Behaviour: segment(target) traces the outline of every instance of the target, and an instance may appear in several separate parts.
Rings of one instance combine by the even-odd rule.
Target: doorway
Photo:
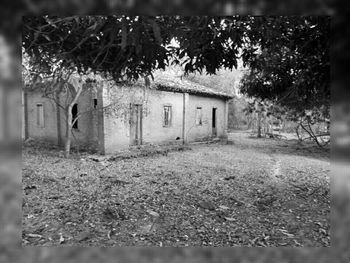
[[[213,108],[212,111],[212,136],[215,137],[217,136],[217,126],[216,122],[217,116],[217,108]]]
[[[130,145],[141,145],[142,143],[142,105],[140,104],[131,104],[130,126]]]

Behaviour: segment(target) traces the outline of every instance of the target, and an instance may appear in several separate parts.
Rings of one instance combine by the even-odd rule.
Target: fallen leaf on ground
[[[159,217],[160,216],[159,213],[156,212],[148,209],[147,212],[148,213],[154,217]]]
[[[201,201],[201,203],[200,201],[198,205],[200,205],[198,206],[204,209],[211,210],[215,210],[215,208],[214,204],[213,204],[210,202],[205,201]]]
[[[289,237],[294,237],[294,234],[288,233],[288,231],[283,229],[278,229],[281,233]]]
[[[62,244],[66,241],[65,240],[62,234],[60,232],[60,236],[59,243]]]
[[[90,238],[91,237],[91,233],[89,232],[85,232],[81,233],[81,234],[77,236],[76,241],[77,239],[80,243],[80,241],[84,241]]]
[[[42,238],[42,236],[38,234],[27,234],[28,237],[35,238]]]

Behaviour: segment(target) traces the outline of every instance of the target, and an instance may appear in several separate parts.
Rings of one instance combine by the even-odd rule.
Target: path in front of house
[[[161,155],[109,162],[96,162],[80,156],[76,159],[66,159],[58,158],[55,152],[45,153],[24,149],[23,189],[24,193],[23,216],[23,244],[28,245],[50,245],[163,246],[329,246],[330,211],[329,184],[329,158],[325,152],[313,147],[299,146],[289,141],[250,138],[248,133],[236,132],[229,135],[232,145],[213,144],[193,145],[191,151],[171,152],[166,155]]]

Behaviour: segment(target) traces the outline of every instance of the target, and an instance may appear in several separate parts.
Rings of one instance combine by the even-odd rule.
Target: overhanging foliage
[[[330,17],[274,16],[261,17],[245,16],[217,17],[213,16],[157,16],[153,17],[139,16],[82,16],[62,17],[44,16],[42,17],[24,17],[23,44],[24,50],[31,58],[30,63],[36,66],[33,74],[41,73],[52,74],[55,69],[60,68],[73,69],[82,73],[89,71],[102,73],[110,76],[115,80],[126,79],[136,79],[150,75],[157,69],[163,69],[171,63],[182,65],[185,73],[204,71],[208,74],[214,74],[221,68],[236,68],[239,58],[251,70],[244,80],[241,90],[247,95],[273,101],[295,109],[302,109],[325,105],[329,105],[330,95],[329,33],[330,29]]]

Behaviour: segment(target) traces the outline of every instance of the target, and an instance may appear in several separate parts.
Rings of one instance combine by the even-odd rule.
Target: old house
[[[96,83],[93,88],[88,90],[82,94],[72,110],[73,117],[80,116],[73,126],[73,144],[83,145],[97,150],[104,155],[135,145],[153,144],[186,143],[227,137],[227,129],[228,103],[232,96],[164,72],[155,76],[154,81],[147,83],[140,81],[130,84],[111,85],[105,81]],[[57,143],[63,143],[65,132],[65,112],[51,100],[43,97],[38,91],[27,91],[24,97],[25,127],[26,137],[45,139]],[[62,93],[59,100],[63,103],[66,95]]]

